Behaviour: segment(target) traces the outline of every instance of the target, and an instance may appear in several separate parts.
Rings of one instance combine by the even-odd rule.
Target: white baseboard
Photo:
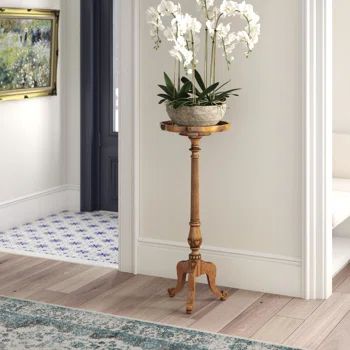
[[[247,251],[234,250],[216,247],[203,246],[202,251],[203,260],[214,262],[218,268],[217,282],[221,286],[292,296],[293,297],[302,297],[302,292],[301,259]],[[176,278],[176,262],[182,260],[187,260],[189,249],[187,245],[177,242],[173,242],[143,238],[139,238],[138,243],[138,273],[169,278]]]
[[[56,212],[64,210],[69,210],[76,211],[80,209],[80,187],[76,185],[64,185],[28,195],[8,201],[0,203],[0,232],[10,228]]]

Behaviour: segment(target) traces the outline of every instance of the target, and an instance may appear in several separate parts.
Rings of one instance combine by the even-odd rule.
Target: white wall
[[[333,127],[334,137],[333,160],[333,174],[335,177],[350,178],[350,162],[347,156],[349,152],[347,147],[350,143],[350,115],[349,106],[350,86],[349,82],[350,72],[350,67],[349,63],[350,55],[350,42],[348,39],[348,27],[347,29],[348,14],[350,11],[350,2],[347,0],[333,0]]]
[[[75,178],[71,176],[72,160],[76,155],[76,144],[79,140],[79,134],[76,129],[76,122],[79,118],[79,85],[79,74],[76,70],[76,64],[79,59],[79,40],[77,40],[79,33],[76,29],[79,24],[80,17],[77,8],[79,1],[57,0],[0,0],[0,6],[5,7],[45,8],[62,10],[60,21],[60,50],[58,74],[58,96],[37,98],[29,100],[17,101],[6,101],[0,103],[0,162],[1,166],[0,179],[0,229],[4,229],[13,224],[17,224],[49,212],[65,208],[78,208],[78,187],[66,186],[71,184],[79,185]]]
[[[63,148],[64,141],[63,120],[61,112],[61,93],[57,96],[38,98],[30,100],[4,102],[0,102],[0,157],[1,161],[0,202],[43,190],[63,184],[64,174],[63,161],[64,157]],[[25,0],[0,0],[0,6],[7,7],[31,7],[60,9],[60,1],[56,0]],[[59,67],[58,91],[62,89],[61,69]]]
[[[350,113],[349,106],[350,86],[349,82],[350,74],[350,67],[349,63],[350,57],[350,42],[348,38],[348,15],[350,12],[350,2],[347,0],[333,0],[333,129],[334,133],[333,146],[333,175],[336,177],[350,179],[350,161],[349,157],[350,143]],[[338,236],[350,236],[350,220],[347,220],[334,230],[334,234]]]
[[[226,266],[219,267],[219,281],[239,287],[300,295],[301,217],[301,125],[299,68],[300,64],[299,1],[291,0],[253,0],[254,7],[261,17],[262,33],[260,42],[249,60],[238,56],[229,74],[223,69],[222,80],[232,80],[232,86],[243,88],[240,97],[231,100],[227,119],[233,123],[233,131],[203,139],[202,147],[201,186],[203,237],[210,256]],[[167,118],[164,107],[157,104],[157,84],[161,83],[163,71],[171,72],[173,65],[164,47],[158,52],[154,52],[144,14],[148,6],[155,5],[156,0],[142,0],[141,4],[140,45],[140,126],[141,137],[140,148],[141,156],[140,251],[139,268],[142,272],[174,276],[175,261],[158,262],[170,256],[186,258],[187,250],[181,246],[188,235],[190,174],[189,141],[181,137],[161,132],[158,123]],[[279,281],[287,275],[289,279],[283,287]],[[265,259],[272,259],[273,263],[267,265]],[[229,276],[224,276],[222,270],[227,271]]]
[[[333,75],[334,79],[333,92],[334,99],[333,104],[333,128],[335,133],[345,133],[350,134],[350,111],[349,106],[350,86],[349,82],[350,74],[350,67],[349,63],[350,57],[350,41],[348,37],[348,19],[350,11],[350,2],[347,0],[333,0],[333,50],[334,54],[333,59]]]
[[[66,156],[66,183],[79,186],[80,184],[80,0],[64,0],[62,10],[64,17],[64,26],[62,29],[65,40],[64,50],[63,54],[65,65],[64,69],[65,81],[63,112],[65,116],[66,144],[65,154]]]
[[[333,0],[333,127],[334,137],[333,160],[333,174],[335,177],[350,178],[350,162],[348,158],[348,146],[350,143],[350,115],[349,106],[350,86],[349,82],[350,72],[350,67],[349,63],[350,55],[350,43],[348,39],[348,30],[347,26],[348,14],[350,11],[350,2],[347,0]]]

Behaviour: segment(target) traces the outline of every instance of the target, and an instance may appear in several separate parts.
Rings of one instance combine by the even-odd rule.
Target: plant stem
[[[193,61],[192,66],[192,81],[193,97],[193,105],[197,104],[196,103],[196,97],[195,90],[196,92],[195,81],[195,66]]]
[[[176,76],[177,64],[177,59],[175,59],[174,64],[174,74],[173,81],[175,87],[176,85],[175,84],[176,80]]]
[[[230,61],[228,56],[226,47],[224,39],[222,39],[222,43],[225,57],[227,65],[228,72],[230,69]]]
[[[210,85],[213,84],[213,80],[214,64],[214,59],[215,43],[215,33],[212,39],[211,57],[210,70]]]
[[[223,13],[220,13],[216,21],[214,32],[214,34],[212,38],[212,45],[211,64],[211,76],[210,74],[211,80],[211,84],[213,84],[215,83],[216,75],[216,60],[217,42],[217,29],[221,16],[222,18]]]
[[[208,85],[208,29],[206,26],[205,33],[205,82],[206,88]]]
[[[214,51],[214,63],[213,80],[213,85],[216,81],[216,64],[217,48],[217,34],[215,31]]]
[[[181,63],[182,62],[178,61],[178,90],[180,90],[181,80],[180,81],[181,77]]]
[[[193,55],[192,64],[192,80],[193,98],[193,102],[194,106],[196,102],[196,97],[195,90],[196,92],[195,81],[195,49],[194,36],[192,30],[191,32],[191,46]]]

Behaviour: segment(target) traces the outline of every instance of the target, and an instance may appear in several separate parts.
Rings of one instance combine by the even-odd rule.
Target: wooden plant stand
[[[189,260],[179,262],[177,265],[177,286],[168,290],[169,296],[173,297],[182,290],[185,284],[187,274],[188,276],[188,295],[186,309],[187,314],[192,313],[195,300],[195,296],[196,278],[202,275],[206,275],[209,287],[215,296],[224,301],[227,297],[227,292],[219,290],[216,284],[216,267],[214,263],[202,261],[200,250],[202,239],[200,224],[200,211],[199,188],[199,173],[200,143],[201,138],[205,136],[209,136],[214,133],[221,132],[228,130],[231,125],[226,122],[220,122],[217,126],[199,127],[193,127],[179,126],[169,121],[161,122],[161,129],[165,131],[177,133],[190,139],[191,143],[191,197],[191,212],[190,229],[188,241],[191,251],[189,255]]]

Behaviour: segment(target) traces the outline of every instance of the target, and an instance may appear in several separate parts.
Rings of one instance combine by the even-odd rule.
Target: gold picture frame
[[[57,79],[59,23],[59,10],[7,8],[0,8],[0,101],[25,99],[43,96],[48,96],[57,95]]]

